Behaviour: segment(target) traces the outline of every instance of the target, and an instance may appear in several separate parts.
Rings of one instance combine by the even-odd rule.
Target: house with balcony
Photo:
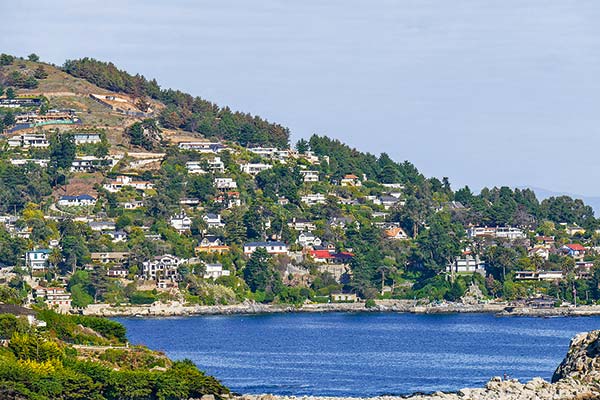
[[[262,172],[272,168],[272,165],[268,164],[258,163],[246,163],[240,165],[240,170],[245,173],[252,175],[256,175]]]
[[[26,266],[30,271],[35,272],[42,272],[46,270],[48,266],[48,260],[51,253],[51,249],[39,249],[26,252],[25,256]]]
[[[319,173],[318,171],[310,170],[301,170],[300,173],[305,183],[318,182],[319,180]]]
[[[150,280],[166,279],[167,280],[175,281],[179,280],[179,275],[178,268],[183,264],[187,263],[187,259],[182,259],[169,254],[166,254],[161,256],[157,256],[152,259],[142,263],[142,275],[145,279]]]

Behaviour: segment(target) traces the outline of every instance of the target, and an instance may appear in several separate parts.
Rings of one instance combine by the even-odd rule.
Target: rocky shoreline
[[[407,399],[414,400],[585,400],[600,399],[600,331],[591,331],[593,332],[578,334],[571,342],[568,353],[553,375],[552,382],[548,382],[540,378],[535,378],[528,382],[522,383],[517,380],[504,380],[499,377],[494,377],[482,388],[465,388],[452,393],[438,392],[430,394],[415,394],[407,396],[382,396],[367,398],[297,396],[247,395],[239,396],[237,400],[403,400]]]
[[[387,312],[424,314],[447,313],[490,313],[500,316],[529,316],[544,317],[567,316],[585,316],[600,315],[600,306],[559,307],[544,309],[525,307],[513,307],[506,303],[498,303],[494,302],[473,304],[457,303],[426,304],[408,300],[376,300],[375,306],[367,308],[363,302],[351,303],[306,304],[301,306],[261,304],[249,301],[234,305],[219,305],[211,306],[187,305],[177,302],[164,303],[158,302],[148,305],[131,306],[131,305],[116,306],[108,304],[94,304],[80,310],[83,315],[110,317],[167,317],[201,315],[232,315],[286,313],[358,312]]]

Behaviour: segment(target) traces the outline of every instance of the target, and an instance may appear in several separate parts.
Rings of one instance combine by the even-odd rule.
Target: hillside
[[[598,300],[600,225],[590,206],[565,195],[539,201],[530,189],[486,188],[475,194],[468,187],[453,189],[447,178],[426,178],[410,161],[396,162],[386,154],[374,155],[354,149],[337,140],[315,135],[289,146],[289,131],[280,125],[177,91],[161,88],[156,81],[128,73],[111,64],[91,59],[69,60],[61,68],[39,62],[33,54],[28,60],[0,54],[0,118],[3,134],[0,143],[0,263],[7,290],[0,301],[43,304],[68,312],[94,303],[137,305],[154,303],[199,305],[236,304],[245,301],[291,304],[367,301],[374,299],[425,299],[429,301],[520,301],[533,304],[594,303]]]
[[[63,316],[47,310],[35,311],[23,308],[0,305],[0,337],[6,345],[0,348],[0,398],[5,399],[94,399],[99,400],[142,399],[180,399],[199,398],[205,395],[213,395],[217,398],[228,397],[229,390],[213,378],[202,373],[188,360],[172,362],[165,355],[140,346],[129,346],[125,338],[125,329],[120,323],[102,319],[77,316]]]

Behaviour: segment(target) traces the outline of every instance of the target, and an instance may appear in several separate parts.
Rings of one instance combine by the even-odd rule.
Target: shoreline
[[[102,317],[174,317],[220,315],[243,315],[266,314],[303,313],[359,312],[378,313],[445,314],[480,313],[493,314],[500,317],[520,316],[541,317],[591,316],[600,315],[600,306],[559,307],[544,309],[525,307],[515,307],[505,303],[487,303],[475,304],[453,303],[431,304],[419,304],[412,300],[377,300],[374,307],[366,308],[364,303],[346,303],[306,304],[298,307],[291,305],[275,305],[255,303],[248,301],[234,305],[223,305],[207,306],[195,305],[189,306],[178,302],[164,303],[154,303],[150,305],[130,306],[115,306],[107,304],[93,304],[79,311],[84,315]]]

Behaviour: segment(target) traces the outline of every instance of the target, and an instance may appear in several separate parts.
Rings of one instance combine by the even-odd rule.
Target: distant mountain
[[[551,197],[564,196],[564,195],[569,196],[575,199],[580,199],[587,205],[591,206],[594,210],[595,215],[597,218],[600,214],[600,196],[588,196],[577,194],[570,193],[566,192],[557,192],[542,188],[533,187],[529,186],[522,186],[518,189],[523,189],[528,188],[534,191],[537,197],[540,201]]]

